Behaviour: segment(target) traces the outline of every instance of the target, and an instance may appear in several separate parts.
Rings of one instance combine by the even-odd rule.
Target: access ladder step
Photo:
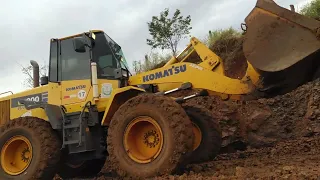
[[[65,125],[64,128],[65,129],[79,128],[80,126],[77,124],[67,124],[69,125]]]
[[[79,143],[79,140],[69,140],[71,141],[66,141],[65,140],[64,145],[75,144]]]

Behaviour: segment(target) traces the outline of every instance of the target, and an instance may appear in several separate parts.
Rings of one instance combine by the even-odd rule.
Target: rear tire
[[[175,173],[179,169],[184,167],[184,158],[192,152],[193,137],[192,124],[186,113],[181,106],[170,98],[162,96],[158,96],[151,94],[143,94],[129,100],[121,106],[113,116],[108,132],[107,143],[111,166],[121,177],[142,178],[146,178],[159,175]]]
[[[60,156],[60,150],[61,144],[58,136],[51,127],[50,123],[38,118],[32,117],[23,117],[11,120],[1,127],[0,134],[0,146],[1,156],[0,175],[0,179],[18,180],[23,179],[30,179],[34,180],[39,179],[53,179]]]
[[[201,163],[206,162],[212,160],[216,157],[220,150],[222,142],[222,134],[221,130],[219,126],[219,122],[212,116],[210,111],[204,108],[197,107],[191,106],[184,106],[184,108],[186,112],[191,120],[198,128],[199,129],[195,131],[201,131],[200,136],[200,137],[196,135],[194,143],[195,141],[194,147],[193,145],[194,150],[190,156],[190,160],[189,158],[190,163]]]

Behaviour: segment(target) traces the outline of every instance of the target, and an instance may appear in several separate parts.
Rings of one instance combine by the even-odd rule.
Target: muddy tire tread
[[[209,127],[209,131],[208,132],[209,136],[207,140],[207,142],[202,149],[200,145],[201,150],[199,151],[201,152],[194,151],[196,152],[192,153],[190,159],[189,158],[190,163],[201,163],[213,160],[216,157],[220,150],[222,142],[222,132],[220,128],[218,120],[214,117],[210,111],[203,107],[199,106],[193,106],[185,105],[183,107],[187,113],[188,114],[200,117],[204,124],[205,124]]]
[[[60,149],[61,145],[60,140],[58,136],[51,127],[50,123],[46,121],[39,118],[33,117],[20,117],[9,121],[1,128],[0,132],[0,136],[12,128],[18,127],[22,127],[26,128],[37,136],[40,142],[41,146],[41,151],[42,155],[40,157],[40,162],[35,172],[30,179],[52,179],[55,175],[56,166],[60,159]]]
[[[176,137],[174,149],[174,154],[166,163],[159,171],[156,175],[169,174],[177,172],[179,168],[184,166],[184,159],[187,155],[191,153],[192,149],[193,139],[192,127],[191,120],[187,121],[188,117],[184,111],[179,111],[183,108],[179,104],[173,103],[172,99],[167,97],[161,96],[157,96],[147,93],[132,98],[120,106],[119,110],[115,113],[112,119],[108,132],[107,143],[107,147],[109,154],[110,161],[113,167],[113,170],[118,173],[118,175],[125,177],[130,177],[136,179],[140,177],[132,174],[131,174],[120,168],[120,164],[113,152],[117,151],[112,144],[114,137],[115,139],[114,133],[119,130],[115,128],[124,117],[126,112],[128,112],[131,108],[136,106],[142,103],[146,104],[155,105],[160,108],[165,109],[167,113],[165,115],[170,123],[170,128],[174,130],[174,136]],[[178,163],[178,167],[176,166]]]

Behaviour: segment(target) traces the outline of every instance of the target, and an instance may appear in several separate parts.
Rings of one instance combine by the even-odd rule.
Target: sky
[[[15,93],[25,90],[23,82],[26,77],[21,71],[21,65],[25,67],[29,65],[29,60],[36,60],[41,65],[48,63],[49,53],[49,39],[63,37],[87,31],[91,29],[98,29],[103,30],[122,47],[129,65],[135,60],[143,59],[144,55],[151,52],[151,48],[146,43],[146,39],[150,38],[147,25],[153,15],[158,15],[167,7],[171,12],[178,8],[184,16],[191,15],[191,35],[200,39],[205,37],[209,30],[221,29],[231,27],[240,29],[240,25],[256,3],[256,0],[200,0],[196,1],[192,0],[119,0],[115,1],[97,0],[86,1],[72,0],[35,0],[27,1],[20,0],[16,1],[2,1],[0,15],[1,19],[0,30],[0,52],[1,56],[0,63],[0,92],[11,91]],[[294,4],[297,10],[312,0],[275,0],[276,3],[283,7],[288,8],[290,4]],[[188,44],[189,38],[179,43],[178,50],[182,50]]]

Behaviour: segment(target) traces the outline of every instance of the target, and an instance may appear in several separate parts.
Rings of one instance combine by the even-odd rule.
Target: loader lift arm
[[[130,77],[128,83],[133,86],[138,86],[136,85],[145,86],[145,85],[158,86],[156,91],[167,91],[171,89],[178,88],[184,83],[191,83],[194,89],[205,89],[211,92],[217,93],[225,97],[227,95],[240,95],[247,94],[255,90],[259,79],[259,75],[248,62],[248,65],[246,75],[240,79],[236,79],[225,76],[222,60],[204,44],[194,37],[192,37],[189,44],[177,57],[173,56],[163,67],[135,75]],[[237,100],[240,97],[236,97]]]
[[[195,64],[186,62],[182,62],[180,63],[176,63],[170,66],[167,66],[133,76],[129,78],[129,84],[133,86],[137,85],[158,84],[177,83],[181,84],[189,81],[193,86],[193,88],[198,89],[206,89],[210,91],[222,93],[227,94],[246,94],[250,92],[254,89],[254,85],[250,79],[244,80],[233,79],[225,76],[217,72],[212,71]],[[195,77],[195,73],[197,76]]]

